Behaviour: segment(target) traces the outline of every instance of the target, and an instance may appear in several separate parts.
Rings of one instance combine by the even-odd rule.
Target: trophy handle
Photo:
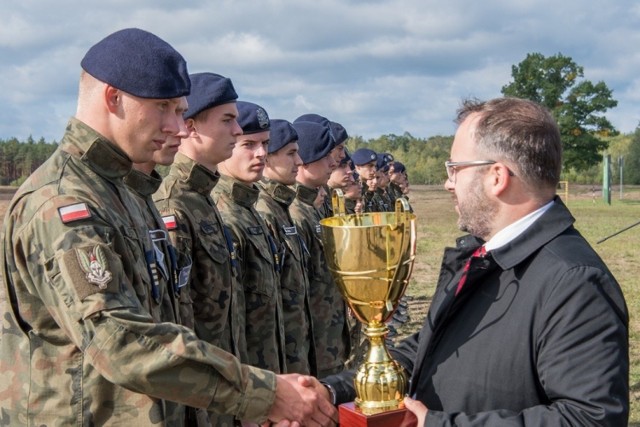
[[[402,213],[406,213],[410,212],[410,206],[408,202],[405,198],[401,197],[397,198],[395,203],[396,223],[398,226],[402,221],[401,222],[400,217],[404,219],[404,215],[401,216]]]
[[[340,189],[334,189],[332,193],[332,207],[334,216],[342,216],[346,215],[345,205],[344,198],[344,192]]]

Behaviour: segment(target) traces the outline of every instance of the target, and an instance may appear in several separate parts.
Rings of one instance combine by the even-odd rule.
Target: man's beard
[[[472,182],[472,186],[467,193],[464,202],[458,199],[458,208],[459,212],[458,225],[460,230],[470,233],[471,235],[485,239],[491,235],[491,226],[493,218],[498,210],[498,203],[491,200],[484,194],[481,177],[477,176]]]

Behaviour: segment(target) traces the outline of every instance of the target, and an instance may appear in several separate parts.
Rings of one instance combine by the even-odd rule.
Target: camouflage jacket
[[[327,185],[324,186],[326,194],[322,202],[322,204],[318,210],[321,218],[327,218],[333,216],[332,197],[332,193],[333,189]]]
[[[182,268],[181,284],[184,288],[180,294],[181,318],[184,324],[194,329],[199,338],[240,356],[243,342],[243,319],[237,318],[238,306],[243,295],[241,288],[234,276],[237,272],[235,255],[228,230],[225,226],[210,193],[218,181],[220,175],[211,171],[182,154],[178,153],[168,175],[163,181],[159,189],[153,197],[158,209],[162,214],[171,239],[178,252],[179,264]]]
[[[265,220],[267,225],[276,239],[276,244],[280,249],[280,269],[281,291],[283,303],[283,318],[285,338],[286,367],[288,373],[316,374],[315,355],[312,344],[311,329],[311,317],[309,301],[309,284],[304,264],[309,252],[300,237],[296,227],[289,213],[289,206],[295,198],[295,191],[284,185],[266,178],[256,184],[260,191],[256,207]]]
[[[162,309],[158,314],[152,313],[157,320],[179,323],[179,294],[178,281],[179,271],[177,267],[177,255],[175,249],[169,240],[164,223],[152,200],[152,196],[161,184],[162,179],[158,173],[154,171],[150,176],[133,168],[123,180],[130,190],[139,205],[152,242],[152,250],[145,254],[150,271],[150,277],[154,284],[152,288],[159,289],[160,293],[159,297],[161,304],[157,307]]]
[[[156,171],[149,175],[132,168],[129,174],[125,176],[124,181],[138,203],[145,223],[148,229],[152,245],[151,251],[145,251],[145,256],[152,284],[152,289],[156,289],[159,295],[160,304],[151,307],[151,313],[154,319],[165,322],[179,323],[179,297],[177,260],[175,249],[170,242],[163,221],[152,200],[152,195],[160,186],[162,179]],[[187,425],[187,412],[184,406],[167,400],[167,424],[176,426]]]
[[[124,153],[80,121],[72,118],[58,149],[18,190],[7,211],[0,248],[3,257],[0,268],[4,281],[0,294],[2,325],[0,340],[0,425],[77,426],[110,425],[157,426],[167,425],[164,399],[223,413],[233,414],[242,419],[263,422],[275,397],[275,374],[242,364],[229,353],[198,339],[190,329],[170,322],[159,323],[152,315],[157,304],[143,253],[152,245],[138,205],[123,183],[123,177],[131,170],[131,162]]]
[[[376,188],[373,196],[372,201],[374,208],[374,212],[388,212],[393,210],[393,207],[387,193],[384,189],[380,188]]]
[[[350,345],[349,338],[349,329],[346,317],[346,305],[335,282],[326,264],[323,245],[321,238],[320,217],[318,210],[314,208],[313,203],[317,195],[317,190],[296,184],[296,198],[290,209],[291,215],[309,251],[310,256],[306,264],[307,274],[310,284],[310,298],[313,333],[318,370],[318,378],[342,371],[349,354]]]
[[[375,212],[379,211],[376,201],[374,200],[375,192],[369,191],[366,183],[363,183],[362,190],[362,204],[364,213],[371,212]]]
[[[244,308],[238,311],[244,311],[245,324],[246,358],[243,362],[279,373],[286,372],[282,304],[279,273],[280,269],[280,255],[273,238],[264,221],[254,207],[259,191],[257,187],[245,185],[230,177],[222,175],[218,184],[213,191],[213,197],[225,223],[230,227],[237,255],[239,268],[239,280],[244,289]]]

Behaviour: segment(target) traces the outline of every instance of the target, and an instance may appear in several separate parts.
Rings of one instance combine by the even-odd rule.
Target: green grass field
[[[586,238],[605,261],[623,289],[630,314],[630,346],[631,368],[630,378],[631,394],[631,405],[630,426],[640,426],[640,284],[637,279],[640,274],[640,224],[599,244],[595,242],[628,226],[640,221],[640,188],[626,189],[620,201],[618,192],[612,193],[612,205],[608,205],[603,201],[599,192],[594,192],[589,188],[571,188],[566,203],[576,219],[576,227]],[[415,186],[410,193],[411,202],[418,219],[418,240],[417,257],[411,282],[406,293],[413,298],[411,305],[411,321],[401,331],[401,337],[420,328],[435,286],[444,247],[453,245],[456,237],[461,234],[456,225],[457,216],[453,208],[451,196],[440,187]]]

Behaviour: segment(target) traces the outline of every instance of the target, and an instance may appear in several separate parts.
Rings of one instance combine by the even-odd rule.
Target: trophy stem
[[[402,402],[407,386],[407,379],[402,367],[392,359],[385,345],[385,338],[389,331],[384,323],[373,321],[368,324],[364,332],[369,341],[370,345],[365,361],[358,369],[355,379],[356,398],[354,403],[362,413],[370,415],[403,407]]]

